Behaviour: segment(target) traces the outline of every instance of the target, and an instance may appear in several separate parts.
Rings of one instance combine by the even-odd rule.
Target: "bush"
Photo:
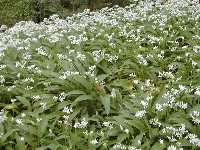
[[[12,26],[16,23],[23,20],[32,20],[37,23],[41,22],[44,18],[48,18],[49,16],[54,14],[58,14],[60,17],[65,18],[73,13],[80,12],[87,8],[94,10],[102,8],[108,6],[115,6],[113,5],[125,6],[129,4],[129,0],[122,1],[102,0],[0,0],[0,25],[4,24],[8,26]]]
[[[23,20],[27,20],[31,19],[31,17],[32,13],[30,8],[29,1],[27,0],[0,0],[0,25],[6,24],[4,25],[11,26],[15,24],[15,23]]]
[[[39,24],[29,21],[23,21],[18,23],[13,27],[0,34],[0,100],[1,104],[0,121],[0,145],[2,149],[113,149],[127,149],[131,150],[140,149],[148,150],[167,149],[200,149],[200,107],[199,103],[200,91],[199,75],[200,67],[199,18],[199,4],[177,0],[170,0],[164,3],[160,1],[152,2],[145,2],[141,1],[136,5],[131,5],[124,8],[116,6],[112,8],[104,8],[95,12],[87,10],[62,20],[58,15],[53,15]]]

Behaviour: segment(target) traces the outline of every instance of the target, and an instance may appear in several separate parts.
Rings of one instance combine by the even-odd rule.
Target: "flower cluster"
[[[88,123],[84,117],[80,123],[78,122],[77,121],[74,125],[74,128],[86,128]]]
[[[0,113],[0,123],[4,122],[7,118],[4,112],[4,110],[1,110]]]
[[[3,32],[7,28],[1,25],[0,32],[0,98],[2,109],[0,115],[0,137],[4,137],[5,141],[1,143],[6,149],[13,147],[17,149],[38,149],[42,146],[48,148],[57,146],[72,149],[103,149],[125,149],[134,150],[154,148],[169,149],[197,149],[200,144],[199,134],[196,133],[200,122],[199,101],[200,96],[199,77],[200,68],[199,64],[200,52],[199,20],[200,8],[196,1],[184,0],[148,0],[134,2],[130,5],[123,8],[116,6],[109,8],[104,8],[98,11],[92,12],[88,9],[61,20],[58,15],[53,15],[39,24],[29,21],[24,21],[17,23],[12,27]],[[9,131],[12,127],[16,131]]]

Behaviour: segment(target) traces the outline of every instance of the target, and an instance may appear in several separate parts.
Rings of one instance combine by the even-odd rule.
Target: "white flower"
[[[135,83],[133,84],[138,84],[140,82],[137,80],[132,81]]]
[[[16,119],[16,123],[19,125],[24,125],[23,122],[23,120],[21,119]]]
[[[140,110],[142,111],[137,111],[135,115],[135,117],[140,118],[141,118],[146,114],[146,110]]]
[[[58,100],[61,102],[65,101],[63,100],[69,95],[63,92],[60,94],[59,93]]]
[[[173,145],[169,145],[171,146],[167,147],[167,150],[176,150],[176,147]]]
[[[139,103],[144,106],[143,107],[145,110],[148,106],[148,102],[142,101]]]
[[[0,76],[0,83],[4,83],[5,81],[4,77],[1,75]]]
[[[4,122],[7,118],[5,114],[4,115],[4,110],[1,110],[0,113],[0,123]]]
[[[156,108],[158,111],[162,111],[163,110],[163,106],[161,104],[157,103],[156,104]]]
[[[198,87],[198,90],[193,93],[199,97],[200,97],[200,89]]]
[[[132,73],[128,75],[131,77],[137,77],[136,73]]]
[[[141,146],[141,142],[142,141],[138,140],[138,146]]]
[[[43,118],[37,118],[36,121],[37,119],[37,123],[43,120],[41,119]]]
[[[163,143],[165,142],[161,139],[159,140],[161,145],[165,144]]]
[[[188,104],[183,102],[182,100],[181,102],[177,102],[175,105],[180,107],[184,109],[187,109]]]
[[[130,96],[131,98],[135,98],[136,97],[134,93],[133,92]]]
[[[5,67],[6,69],[6,65],[0,65],[0,70],[4,69]]]
[[[44,110],[46,107],[46,103],[42,102],[40,104]]]
[[[21,113],[21,116],[22,118],[26,116],[25,113]]]
[[[81,122],[82,123],[77,122],[74,124],[74,128],[86,128],[86,127],[88,123],[85,119],[84,117]]]
[[[198,135],[193,134],[189,134],[184,138],[189,139],[190,143],[196,145],[196,146],[200,146],[200,139],[196,136]]]
[[[127,134],[129,134],[129,130],[127,129],[126,129],[123,131]]]
[[[113,148],[113,149],[117,150],[121,150],[126,149],[126,147],[120,143],[118,143],[114,145]]]
[[[29,78],[25,78],[21,81],[24,82],[34,82],[33,78],[31,78],[27,77]]]
[[[123,132],[123,128],[120,124],[120,128]]]
[[[68,108],[68,106],[66,107],[64,107],[63,112],[67,113],[68,114],[72,113],[73,111],[73,109],[72,108]]]
[[[11,102],[13,103],[18,100],[16,99],[11,99]]]
[[[109,122],[105,122],[102,124],[106,127],[109,127],[111,130],[113,128],[113,124],[112,124]]]
[[[98,143],[98,142],[96,139],[89,142],[93,145],[99,144]]]
[[[191,117],[193,122],[199,124],[200,124],[200,111],[192,111],[194,112],[190,113],[190,117]]]
[[[154,118],[150,120],[149,123],[156,126],[158,125],[160,127],[161,126],[161,122],[159,122],[157,118]]]
[[[81,60],[85,60],[86,58],[86,56],[85,55],[80,53],[81,52],[77,52],[77,58]]]
[[[32,96],[31,98],[37,101],[38,100],[42,98],[38,95],[34,95],[36,96]]]
[[[142,149],[137,149],[137,148],[133,146],[129,146],[128,149],[129,150],[140,150]]]
[[[0,140],[2,138],[3,134],[4,133],[0,133]]]
[[[24,137],[20,137],[20,139],[19,137],[20,141],[24,141]]]

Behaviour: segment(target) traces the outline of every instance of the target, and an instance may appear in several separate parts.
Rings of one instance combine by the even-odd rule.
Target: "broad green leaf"
[[[78,84],[80,84],[86,88],[87,90],[91,90],[92,88],[92,83],[88,82],[83,76],[77,76],[79,75],[73,77],[73,78],[76,82],[74,83],[78,82]]]
[[[76,107],[74,111],[73,109],[73,113],[71,114],[69,119],[70,121],[74,119],[80,112],[82,108],[83,107]]]
[[[1,137],[0,142],[2,146],[6,140],[15,130],[11,130],[9,131]]]
[[[102,75],[99,75],[98,74],[97,79],[99,83],[102,82],[105,78],[109,76],[108,74],[100,74]]]
[[[67,93],[70,95],[85,95],[87,94],[83,91],[78,90],[74,90]]]
[[[47,148],[43,147],[39,147],[39,148],[34,149],[36,150],[45,150]]]
[[[108,132],[106,134],[110,136],[118,136],[121,132],[122,131],[116,130],[108,130]]]
[[[117,139],[119,142],[119,143],[123,142],[127,137],[128,139],[128,135],[124,133],[121,133],[117,138]]]
[[[38,125],[38,130],[39,128],[38,133],[38,137],[40,137],[41,138],[46,130],[47,128],[48,123],[49,119],[48,115],[47,117],[46,115],[45,118],[44,116]]]
[[[58,144],[51,144],[46,147],[51,148],[49,149],[54,150],[58,149],[60,145]]]
[[[15,150],[10,146],[8,144],[9,143],[16,144],[13,142],[8,142],[8,143],[7,142],[5,146],[6,150]]]
[[[16,96],[16,97],[20,102],[26,106],[28,106],[30,109],[31,105],[28,99],[25,98],[20,96]]]
[[[59,141],[57,140],[69,138],[69,135],[68,137],[65,133],[65,135],[61,135],[56,137],[54,140]]]
[[[75,102],[77,102],[85,100],[93,100],[93,97],[90,95],[82,95],[78,97],[75,99]]]
[[[132,144],[134,145],[138,145],[138,141],[141,141],[143,137],[144,135],[145,137],[145,133],[144,132],[140,132],[140,134],[136,136],[133,140]]]
[[[125,119],[121,116],[113,116],[113,117],[117,122],[117,123],[123,127],[124,129],[128,129],[131,134],[135,134],[134,133],[132,126],[126,123],[125,124]]]
[[[182,146],[192,146],[194,144],[191,144],[189,140],[182,138],[180,139],[176,142],[180,142]]]
[[[52,113],[48,115],[49,119],[56,118],[61,116],[65,113],[61,112],[54,111],[53,113],[52,111]]]
[[[101,95],[102,104],[104,105],[105,111],[108,116],[110,109],[110,95],[106,94],[108,95],[103,96]]]
[[[125,120],[124,122],[128,124],[133,126],[141,131],[147,131],[147,129],[143,122],[141,120],[137,119],[133,119],[131,120]]]
[[[122,66],[124,67],[125,66],[130,66],[134,68],[134,70],[139,70],[139,68],[137,64],[129,60],[125,60]]]
[[[150,150],[163,150],[165,148],[159,143],[161,142],[156,142],[151,148]]]
[[[67,101],[63,101],[63,102],[58,104],[55,110],[56,111],[58,111],[69,105],[69,102]]]
[[[23,126],[22,126],[25,131],[29,133],[34,135],[37,134],[37,128],[35,126],[29,125],[25,125]]]
[[[43,89],[46,91],[50,91],[61,90],[63,88],[61,86],[57,85],[51,85]]]

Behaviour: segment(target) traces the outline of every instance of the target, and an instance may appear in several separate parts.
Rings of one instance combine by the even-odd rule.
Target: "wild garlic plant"
[[[152,150],[163,149],[172,150],[181,149],[199,149],[200,145],[200,84],[199,80],[200,64],[200,5],[198,1],[184,0],[157,0],[153,2],[146,0],[123,8],[116,6],[112,8],[104,8],[95,12],[87,10],[61,20],[56,13],[39,24],[29,21],[24,21],[17,23],[11,29],[1,25],[0,31],[7,30],[0,33],[0,110],[0,148],[5,149],[89,149],[105,149]]]

